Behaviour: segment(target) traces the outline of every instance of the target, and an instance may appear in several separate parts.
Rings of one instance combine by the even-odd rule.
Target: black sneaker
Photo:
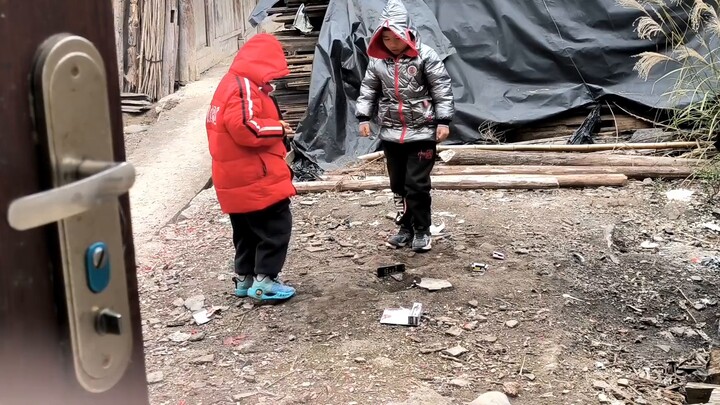
[[[387,246],[396,249],[403,248],[411,244],[413,240],[413,235],[412,231],[406,230],[401,228],[396,235],[390,237],[386,243]]]
[[[418,252],[426,252],[432,250],[432,239],[430,233],[416,233],[412,242],[412,247],[413,251]]]

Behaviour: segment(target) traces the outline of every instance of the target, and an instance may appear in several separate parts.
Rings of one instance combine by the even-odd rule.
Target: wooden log
[[[687,167],[700,164],[702,160],[664,157],[638,156],[605,154],[562,153],[544,152],[515,152],[511,153],[505,152],[470,150],[453,150],[440,152],[440,158],[448,165],[545,165],[566,166],[683,166]]]
[[[679,133],[673,132],[665,131],[661,129],[653,128],[648,129],[640,129],[635,132],[630,138],[629,142],[634,143],[648,143],[667,142],[671,141],[677,137]]]
[[[293,183],[298,193],[298,194],[319,193],[331,191],[352,191],[375,190],[379,190],[389,188],[389,180],[384,177],[378,177],[374,178],[369,178],[361,180],[350,180],[328,181],[321,181],[299,182]]]
[[[454,166],[436,165],[432,173],[436,175],[480,175],[503,174],[524,174],[547,175],[614,174],[621,174],[634,179],[657,178],[686,178],[693,174],[693,169],[688,166],[613,166],[606,167],[602,166]]]
[[[439,190],[465,190],[488,189],[551,189],[563,187],[619,187],[627,184],[627,177],[621,174],[559,175],[555,176],[541,175],[456,175],[432,176],[431,180],[433,188]],[[377,190],[389,188],[389,180],[385,177],[369,177],[362,180],[320,181],[294,183],[299,194],[313,193],[331,191],[352,191]]]
[[[639,150],[648,149],[652,150],[685,149],[707,146],[705,142],[666,142],[662,143],[640,143],[636,144],[624,143],[615,143],[580,145],[554,144],[546,145],[518,143],[514,144],[482,145],[438,145],[438,151],[461,150],[496,151],[525,152],[539,151],[546,152],[567,152],[586,153],[603,151],[626,150]],[[384,151],[379,151],[368,154],[359,156],[358,160],[374,160],[384,156]]]
[[[633,179],[657,178],[672,179],[682,179],[691,176],[695,170],[689,166],[566,166],[494,166],[488,165],[456,166],[436,165],[432,171],[432,175],[506,175],[510,174],[539,175],[560,175],[601,174],[621,174]],[[370,173],[370,175],[381,175],[383,170],[344,169],[341,173],[324,176],[325,180],[339,181],[357,174]],[[720,362],[719,364],[718,375],[720,379]]]
[[[198,73],[196,48],[196,32],[194,8],[191,0],[180,0],[179,30],[178,49],[178,81],[183,85],[198,80]]]
[[[534,151],[561,152],[590,152],[624,150],[641,150],[646,149],[657,150],[680,149],[690,149],[710,145],[706,142],[665,142],[661,143],[639,143],[635,144],[627,143],[590,144],[584,145],[554,144],[547,145],[527,144],[509,144],[487,145],[438,145],[438,151],[453,150],[468,150],[501,151],[526,152]],[[372,160],[385,155],[382,151],[360,156],[357,159],[364,160]]]
[[[577,145],[565,144],[557,145],[553,144],[547,145],[533,145],[529,144],[519,145],[512,144],[490,145],[464,145],[444,146],[448,149],[439,148],[442,150],[479,150],[502,151],[537,151],[560,152],[592,152],[622,150],[639,150],[648,149],[657,150],[680,149],[689,149],[704,146],[702,142],[663,142],[661,143],[623,143],[589,144]]]
[[[620,135],[619,138],[616,132],[601,132],[596,135],[593,138],[596,143],[636,143],[634,142],[628,142],[630,135]],[[514,145],[536,145],[559,144],[567,144],[567,142],[570,138],[570,136],[559,136],[550,138],[517,142],[513,142]],[[662,142],[672,141],[672,138],[662,140]]]

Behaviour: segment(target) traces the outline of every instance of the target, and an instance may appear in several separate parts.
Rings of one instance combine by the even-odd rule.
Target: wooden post
[[[129,10],[128,11],[127,34],[127,68],[125,76],[125,84],[122,88],[126,91],[136,91],[139,86],[139,72],[140,66],[138,58],[139,57],[140,19],[140,7],[139,0],[130,0]]]
[[[198,80],[197,58],[196,51],[196,41],[197,43],[194,9],[192,0],[180,0],[180,11],[178,51],[178,80],[181,85],[185,85],[190,82]]]
[[[174,92],[174,88],[176,79],[178,51],[178,38],[179,32],[178,27],[179,15],[178,0],[165,0],[166,4],[165,27],[162,57],[162,83],[161,90],[158,95],[158,99],[164,97]]]
[[[120,88],[121,90],[124,84],[123,80],[125,69],[124,59],[125,49],[125,42],[124,38],[125,30],[125,8],[126,0],[113,0],[113,8],[115,32],[117,61],[118,67],[118,77]]]

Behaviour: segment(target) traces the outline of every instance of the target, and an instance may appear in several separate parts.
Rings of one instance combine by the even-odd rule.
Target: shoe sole
[[[432,249],[432,241],[430,241],[425,247],[421,248],[413,248],[412,250],[417,253],[421,253],[428,252]]]
[[[387,241],[385,245],[390,248],[397,249],[399,249],[407,247],[408,246],[407,242],[406,244],[400,244],[396,245],[388,242]]]
[[[283,294],[278,294],[270,296],[265,295],[263,291],[259,289],[250,289],[247,296],[255,300],[262,302],[281,302],[286,301],[290,299],[296,295],[296,292]]]

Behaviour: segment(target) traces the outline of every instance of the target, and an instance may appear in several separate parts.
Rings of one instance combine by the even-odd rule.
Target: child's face
[[[386,47],[390,52],[396,56],[403,54],[407,50],[408,46],[406,42],[404,41],[392,32],[388,30],[384,30],[382,36],[383,42]]]

